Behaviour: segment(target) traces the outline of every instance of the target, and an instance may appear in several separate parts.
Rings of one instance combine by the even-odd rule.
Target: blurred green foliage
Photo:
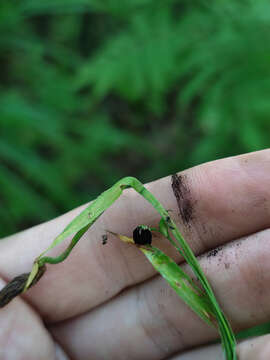
[[[270,113],[270,3],[265,0],[181,0],[102,0],[0,0],[0,236],[6,235],[53,217],[90,199],[125,175],[133,175],[145,182],[208,160],[269,147]]]

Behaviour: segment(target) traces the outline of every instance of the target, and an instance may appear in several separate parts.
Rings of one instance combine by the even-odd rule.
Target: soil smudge
[[[193,219],[194,215],[194,211],[189,187],[187,185],[187,177],[186,175],[182,175],[174,174],[171,179],[173,192],[177,201],[178,206],[180,213],[180,215],[182,219],[185,224],[189,224]]]

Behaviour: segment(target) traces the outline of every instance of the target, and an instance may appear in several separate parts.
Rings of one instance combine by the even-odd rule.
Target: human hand
[[[102,245],[102,235],[108,230],[130,236],[134,228],[141,223],[156,227],[160,217],[143,198],[131,189],[126,189],[122,195],[89,230],[76,246],[67,260],[60,264],[48,266],[48,270],[38,284],[0,310],[0,360],[84,359],[103,360],[109,359],[140,360],[162,359],[187,360],[222,359],[221,352],[218,346],[204,346],[218,337],[217,331],[207,325],[185,305],[136,248],[122,242],[109,234],[107,245]],[[268,285],[270,278],[270,245],[269,241],[270,209],[270,150],[257,152],[207,163],[182,172],[172,192],[171,177],[163,178],[146,186],[170,212],[195,254],[200,255],[199,261],[214,290],[220,304],[236,331],[267,321],[270,311],[270,291]],[[0,275],[5,281],[30,270],[35,259],[83,208],[79,208],[51,221],[4,239],[0,243]],[[242,343],[238,350],[239,360],[260,359],[270,359],[269,335]],[[166,240],[156,235],[152,242],[179,263],[184,262]],[[66,248],[66,242],[51,250],[51,254],[55,256]],[[185,271],[190,271],[183,265]]]

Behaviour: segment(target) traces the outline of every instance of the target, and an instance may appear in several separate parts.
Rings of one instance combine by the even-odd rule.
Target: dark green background
[[[123,176],[131,175],[147,182],[205,161],[268,147],[270,126],[270,2],[265,0],[250,1],[154,0],[50,0],[1,0],[0,7],[0,236],[6,235],[53,217],[91,199]]]

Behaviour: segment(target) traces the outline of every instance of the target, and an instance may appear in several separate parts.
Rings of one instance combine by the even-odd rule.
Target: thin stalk
[[[175,238],[176,242],[168,235],[167,237],[184,258],[191,267],[201,284],[213,307],[214,313],[219,326],[219,330],[225,354],[227,360],[236,360],[236,341],[231,326],[219,306],[212,289],[199,264],[195,256],[187,243],[182,236],[176,225],[160,202],[156,199],[152,193],[146,189],[140,181],[132,177],[126,177],[119,181],[109,189],[104,192],[98,197],[84,210],[75,218],[40,256],[36,260],[33,267],[26,285],[25,290],[29,288],[40,267],[47,263],[57,264],[67,258],[70,253],[81,237],[102,214],[109,207],[117,200],[122,193],[124,189],[131,187],[147,200],[156,210],[160,215],[169,230]],[[66,250],[57,257],[49,257],[44,255],[47,251],[53,248],[73,233],[76,233]]]

